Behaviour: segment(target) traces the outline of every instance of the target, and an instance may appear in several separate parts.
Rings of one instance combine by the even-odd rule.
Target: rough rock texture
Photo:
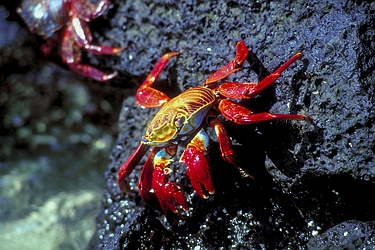
[[[308,246],[312,249],[374,249],[375,241],[374,226],[375,226],[373,221],[367,222],[349,221],[345,221],[335,226],[318,236],[313,238],[309,241]]]
[[[196,247],[203,249],[231,248],[246,249],[319,249],[333,247],[340,248],[374,248],[375,192],[375,126],[374,71],[375,63],[374,24],[375,4],[370,2],[340,1],[184,1],[127,1],[113,0],[106,20],[112,28],[105,33],[105,38],[129,44],[129,48],[121,56],[121,63],[110,59],[114,68],[124,73],[115,81],[135,90],[161,56],[168,51],[180,51],[181,55],[171,60],[155,86],[173,96],[190,87],[200,85],[212,73],[234,57],[236,42],[243,38],[251,53],[243,68],[228,79],[236,81],[259,81],[298,51],[304,52],[304,58],[291,66],[273,87],[257,98],[241,103],[257,112],[270,110],[275,113],[304,113],[314,118],[315,125],[298,122],[277,122],[245,126],[237,126],[225,121],[239,160],[255,174],[256,180],[241,177],[238,170],[221,160],[217,142],[212,140],[208,152],[216,194],[204,201],[193,191],[185,174],[185,167],[176,160],[170,167],[174,170],[169,179],[181,185],[191,208],[186,212],[165,216],[145,205],[137,192],[122,194],[117,187],[117,170],[138,144],[148,122],[157,111],[137,107],[132,96],[125,99],[119,121],[120,135],[111,155],[111,162],[105,174],[107,184],[102,200],[102,209],[97,219],[97,227],[90,244],[90,249],[192,249]],[[129,178],[131,187],[136,190],[142,161]],[[347,233],[337,236],[336,232],[342,232],[340,222]],[[90,57],[91,63],[95,64],[96,58]]]

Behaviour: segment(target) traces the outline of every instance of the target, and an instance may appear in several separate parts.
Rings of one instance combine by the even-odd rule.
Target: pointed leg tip
[[[203,190],[199,189],[200,190],[195,189],[195,190],[200,197],[204,199],[209,199],[210,195],[213,195],[215,192],[216,191],[212,188],[206,188],[205,192]],[[206,194],[205,193],[208,193],[208,195]]]
[[[203,195],[205,196],[201,198],[208,199],[209,199],[210,195],[213,195],[215,192],[215,190],[209,190],[207,191],[209,195]]]
[[[245,44],[244,40],[239,40],[241,41],[237,42],[236,47],[239,48],[246,48],[246,44]]]
[[[115,71],[113,73],[106,75],[103,76],[102,81],[107,81],[117,76],[119,74],[117,73],[119,72]]]
[[[314,121],[311,117],[304,115],[303,114],[303,118],[306,122],[313,123]]]
[[[164,214],[167,214],[168,211],[170,211],[174,213],[178,213],[179,211],[180,210],[176,207],[179,206],[185,211],[189,210],[188,209],[188,207],[186,203],[185,204],[181,204],[176,202],[176,205],[172,204],[166,205],[164,205],[162,209],[163,209]]]
[[[129,47],[126,45],[124,46],[119,48],[115,48],[114,51],[115,54],[117,54],[127,49]]]
[[[187,204],[183,204],[185,205],[181,205],[182,209],[185,211],[189,210],[188,209],[188,208]]]
[[[173,213],[178,213],[178,209],[177,208],[173,209],[169,208]]]
[[[168,59],[169,59],[180,54],[180,52],[173,51],[173,52],[166,53],[163,57],[163,58]]]
[[[289,58],[290,64],[297,60],[302,58],[303,57],[303,53],[301,52],[296,53],[294,56],[292,56],[290,60]]]

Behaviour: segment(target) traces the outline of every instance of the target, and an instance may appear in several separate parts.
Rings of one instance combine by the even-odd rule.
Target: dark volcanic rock
[[[107,33],[108,38],[118,38],[129,44],[129,48],[121,55],[121,63],[112,67],[124,73],[116,80],[125,86],[137,88],[159,58],[168,51],[178,51],[182,54],[171,60],[160,77],[156,87],[173,96],[190,87],[202,84],[207,77],[234,57],[236,42],[243,39],[251,52],[242,69],[228,78],[232,81],[259,81],[298,51],[302,51],[305,57],[287,69],[274,86],[258,97],[241,103],[256,112],[267,111],[278,113],[304,113],[314,118],[315,125],[298,122],[277,122],[238,127],[225,120],[225,124],[234,143],[237,157],[256,177],[256,181],[241,177],[238,170],[221,160],[217,142],[211,141],[208,153],[216,194],[204,201],[193,191],[185,174],[185,167],[176,160],[170,167],[174,170],[169,179],[180,185],[187,197],[190,209],[186,212],[165,216],[145,205],[137,192],[122,194],[117,187],[117,170],[136,147],[148,123],[156,111],[141,108],[134,104],[134,96],[125,99],[119,121],[120,134],[111,156],[111,162],[105,175],[107,184],[102,200],[102,209],[97,219],[97,227],[89,248],[96,249],[191,249],[198,247],[205,249],[227,248],[266,249],[305,248],[318,249],[336,247],[375,248],[374,237],[375,204],[373,200],[375,187],[375,129],[374,86],[375,48],[374,3],[349,1],[342,3],[338,1],[267,1],[177,1],[127,1],[113,0],[108,15],[108,21],[112,27]],[[136,189],[143,160],[129,177],[130,187]],[[349,239],[342,235],[335,238],[336,232],[345,232],[353,238]],[[354,241],[355,234],[362,241]],[[346,229],[341,231],[339,223]]]
[[[347,221],[348,222],[343,222],[335,226],[329,230],[311,239],[308,244],[308,247],[312,249],[374,249],[375,241],[375,224],[373,221],[369,222]]]

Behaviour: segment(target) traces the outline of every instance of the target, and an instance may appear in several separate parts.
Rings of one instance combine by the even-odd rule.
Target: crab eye
[[[179,117],[178,116],[175,120],[175,122],[174,122],[176,127],[179,128],[181,128],[183,126],[185,119],[185,117],[183,116]]]

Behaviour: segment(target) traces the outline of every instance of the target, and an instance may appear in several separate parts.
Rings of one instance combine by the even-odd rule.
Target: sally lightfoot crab
[[[81,63],[81,48],[94,54],[103,55],[116,55],[127,47],[116,48],[108,46],[91,44],[92,40],[92,35],[86,23],[100,16],[107,8],[110,2],[109,0],[23,0],[17,11],[28,27],[30,31],[44,37],[46,43],[42,46],[42,50],[45,56],[49,57],[54,47],[61,41],[61,46],[60,50],[62,62],[68,66],[74,72],[99,81],[106,81],[116,76],[117,72],[107,74],[91,66]]]
[[[287,67],[301,57],[302,53],[297,53],[271,74],[258,83],[225,82],[216,87],[217,82],[225,78],[239,69],[247,57],[248,51],[243,40],[236,45],[236,57],[223,67],[208,77],[205,83],[201,86],[191,88],[171,99],[158,90],[151,87],[170,58],[176,56],[178,52],[171,52],[164,55],[157,63],[154,68],[136,92],[137,104],[148,108],[162,106],[149,125],[137,148],[120,168],[118,176],[118,185],[123,192],[130,191],[126,179],[149,149],[153,148],[145,163],[140,177],[139,188],[140,195],[147,204],[166,213],[170,210],[177,213],[179,205],[186,211],[188,207],[183,194],[179,186],[167,180],[168,174],[172,171],[167,167],[176,153],[178,144],[187,141],[187,145],[180,159],[187,167],[187,174],[193,187],[199,196],[206,198],[215,191],[211,178],[209,164],[205,156],[209,141],[208,134],[204,131],[208,127],[212,127],[217,135],[221,153],[224,160],[241,169],[241,164],[236,158],[229,139],[222,122],[218,117],[220,113],[229,121],[239,124],[250,124],[262,122],[287,119],[292,120],[313,121],[310,117],[300,114],[274,114],[266,112],[260,113],[254,113],[250,110],[238,104],[227,99],[244,99],[253,98],[273,83]]]

